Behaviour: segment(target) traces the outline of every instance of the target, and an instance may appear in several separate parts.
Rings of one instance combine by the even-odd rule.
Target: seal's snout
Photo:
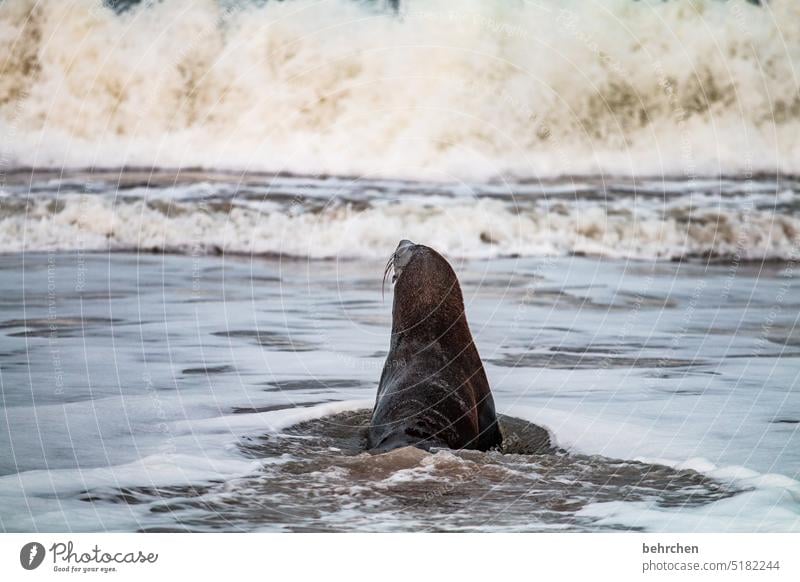
[[[393,275],[392,280],[393,284],[401,274],[403,270],[410,260],[414,250],[417,245],[409,240],[403,239],[400,242],[392,257]]]
[[[401,240],[396,249],[389,259],[384,272],[382,290],[388,275],[392,270],[392,277],[391,282],[395,283],[405,267],[409,262],[417,245],[408,239]]]

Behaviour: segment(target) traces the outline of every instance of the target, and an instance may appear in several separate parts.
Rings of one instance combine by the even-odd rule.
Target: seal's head
[[[440,332],[466,324],[462,293],[455,273],[447,260],[432,248],[414,243],[408,240],[402,240],[388,261],[383,280],[392,271],[392,281],[395,285],[395,296],[393,310],[393,334],[401,333],[416,327],[418,332],[428,328]]]

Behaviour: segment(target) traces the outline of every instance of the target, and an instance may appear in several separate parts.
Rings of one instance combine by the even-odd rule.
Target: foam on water
[[[0,392],[6,429],[0,437],[0,527],[6,531],[192,530],[495,530],[798,531],[800,527],[800,403],[797,398],[797,275],[786,266],[726,266],[625,262],[580,258],[453,261],[462,283],[471,324],[500,413],[544,425],[568,454],[543,455],[406,451],[378,459],[363,455],[349,421],[371,405],[388,341],[390,300],[380,301],[381,261],[284,261],[260,258],[73,253],[0,256]]]
[[[508,256],[559,256],[577,254],[639,259],[675,259],[687,257],[731,257],[737,260],[791,260],[800,246],[800,207],[797,203],[797,184],[792,181],[688,181],[668,183],[554,181],[547,183],[464,184],[265,177],[246,182],[200,174],[187,183],[148,185],[148,176],[140,186],[121,183],[137,179],[135,172],[120,172],[115,183],[111,177],[77,186],[74,178],[48,179],[48,175],[20,175],[6,185],[7,197],[0,199],[0,252],[64,250],[162,250],[187,254],[218,253],[258,254],[316,258],[381,258],[403,237],[429,245],[450,256],[473,258]]]
[[[22,0],[0,4],[0,146],[4,165],[65,166],[189,166],[251,168],[299,172],[441,178],[609,173],[620,175],[712,175],[763,171],[800,172],[800,103],[796,65],[800,48],[800,10],[795,0],[773,0],[760,7],[742,0],[677,2],[613,0],[598,2],[464,0],[456,8],[446,0],[403,0],[400,17],[368,3],[340,0],[255,3],[183,0],[144,3],[119,15],[93,0]]]

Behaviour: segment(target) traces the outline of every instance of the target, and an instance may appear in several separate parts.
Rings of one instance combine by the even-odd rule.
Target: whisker
[[[385,298],[385,282],[390,270],[393,270],[394,264],[395,254],[393,253],[388,260],[384,271],[382,283],[382,300],[386,299]]]

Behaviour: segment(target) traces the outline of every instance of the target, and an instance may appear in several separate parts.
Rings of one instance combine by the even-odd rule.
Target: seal
[[[486,450],[501,446],[502,438],[487,377],[468,325],[461,289],[455,273],[449,263],[432,248],[403,239],[388,261],[384,277],[393,270],[394,294],[390,348],[383,370],[368,430],[367,443],[369,448],[381,452],[412,445],[426,450],[434,447]]]

